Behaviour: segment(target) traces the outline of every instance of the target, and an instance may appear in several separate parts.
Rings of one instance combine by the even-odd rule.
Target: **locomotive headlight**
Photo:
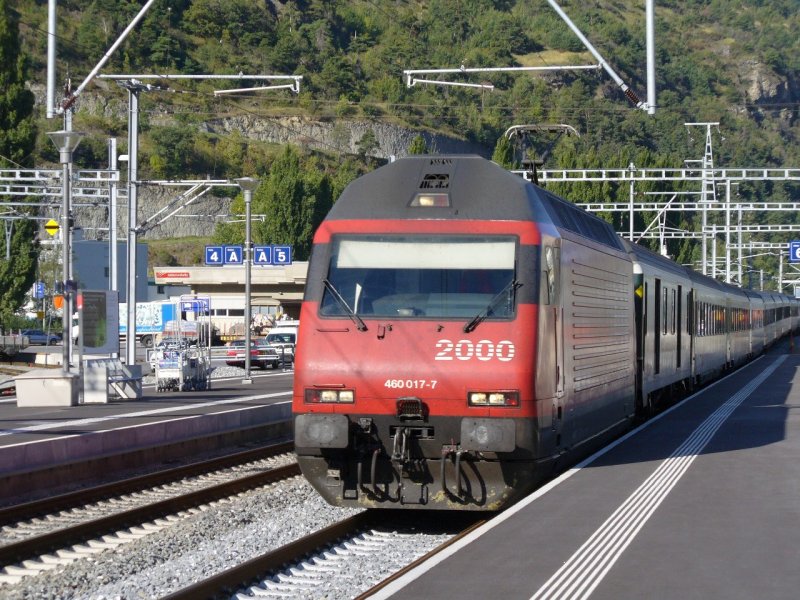
[[[468,392],[468,404],[472,406],[494,406],[515,407],[519,407],[519,393],[516,391],[494,391],[490,392]]]
[[[305,392],[305,403],[354,403],[354,391],[342,389],[307,389]]]
[[[410,204],[413,207],[450,207],[450,198],[448,193],[419,193],[415,195]]]

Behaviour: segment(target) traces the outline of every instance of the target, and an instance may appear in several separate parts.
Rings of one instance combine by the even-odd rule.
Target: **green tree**
[[[20,53],[19,30],[15,15],[9,8],[7,0],[0,0],[0,166],[31,166],[31,154],[34,148],[36,131],[33,120],[34,96],[24,86],[26,71],[26,57]],[[5,235],[0,236],[0,323],[6,322],[21,305],[34,280],[38,247],[35,241],[35,223],[31,220],[13,220],[13,234],[8,249]],[[29,210],[21,209],[21,213],[32,214]]]
[[[161,128],[154,129],[150,135],[156,147],[150,158],[150,165],[155,175],[167,178],[173,178],[184,177],[190,171],[195,159],[195,152],[194,147],[195,137],[193,132],[185,127],[179,126],[169,126]]]
[[[376,136],[372,128],[368,128],[362,136],[357,144],[357,150],[362,159],[366,159],[367,156],[380,148],[379,144]]]
[[[506,135],[502,135],[497,141],[492,157],[492,160],[507,169],[513,169],[515,166],[513,145]]]
[[[268,177],[255,193],[253,201],[253,212],[266,214],[265,222],[255,224],[253,237],[256,242],[288,245],[292,246],[294,259],[307,260],[309,256],[313,234],[332,205],[332,188],[330,179],[314,161],[307,165],[302,165],[299,154],[294,147],[287,145],[272,165]]]
[[[408,155],[414,155],[427,154],[429,151],[426,143],[425,142],[424,138],[421,134],[417,134],[412,140],[408,148]]]

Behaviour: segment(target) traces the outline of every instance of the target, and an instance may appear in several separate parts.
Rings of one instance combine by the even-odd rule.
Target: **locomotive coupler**
[[[449,495],[452,495],[461,500],[463,496],[461,470],[461,459],[463,454],[469,454],[469,451],[463,450],[457,445],[442,445],[442,457],[440,471],[440,475],[442,491]],[[456,478],[456,490],[454,494],[448,487],[446,477],[446,465],[451,455],[455,456],[455,462],[454,466]]]
[[[408,445],[408,440],[410,436],[408,427],[397,427],[393,440],[393,448],[391,457],[391,461],[395,463],[405,463],[410,460],[410,455]]]

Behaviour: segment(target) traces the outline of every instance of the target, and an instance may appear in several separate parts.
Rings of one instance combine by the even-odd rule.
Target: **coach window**
[[[706,316],[707,318],[706,309],[706,304],[703,302],[698,302],[698,336],[705,336],[706,332]]]
[[[698,302],[695,306],[695,316],[696,314],[695,323],[695,335],[700,336],[702,329],[702,305]]]
[[[676,314],[677,308],[677,292],[673,288],[672,293],[672,300],[671,323],[671,333],[674,334],[676,333],[676,324],[677,318]]]

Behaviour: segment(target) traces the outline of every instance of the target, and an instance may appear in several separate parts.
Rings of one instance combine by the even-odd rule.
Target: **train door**
[[[662,284],[660,279],[655,278],[655,291],[654,298],[655,304],[653,313],[654,319],[654,373],[659,375],[661,364],[661,340],[662,318]]]
[[[552,410],[551,434],[554,438],[553,442],[556,447],[569,444],[569,440],[563,439],[563,424],[566,411],[564,404],[564,383],[565,379],[564,364],[563,310],[561,288],[560,249],[554,245],[542,245],[539,335],[539,350],[537,358],[536,387],[536,396],[539,401],[546,404],[539,408],[543,411]]]
[[[635,262],[634,269],[634,302],[635,324],[635,349],[636,353],[635,390],[637,411],[641,410],[644,404],[643,397],[643,384],[645,367],[646,363],[645,359],[646,321],[646,291],[647,287],[644,281],[644,277],[641,271],[641,267]]]
[[[726,302],[724,318],[724,324],[726,344],[726,366],[732,365],[732,351],[733,335],[731,330],[732,318],[732,310],[730,298],[726,298]]]
[[[676,369],[680,371],[682,364],[682,339],[683,317],[683,295],[682,286],[678,284],[677,293],[677,304],[676,309],[677,313],[675,326],[674,327],[674,331],[676,334]]]
[[[689,336],[689,347],[690,375],[693,382],[696,372],[695,341],[697,330],[697,318],[696,293],[693,289],[689,291],[687,303],[687,332]]]

